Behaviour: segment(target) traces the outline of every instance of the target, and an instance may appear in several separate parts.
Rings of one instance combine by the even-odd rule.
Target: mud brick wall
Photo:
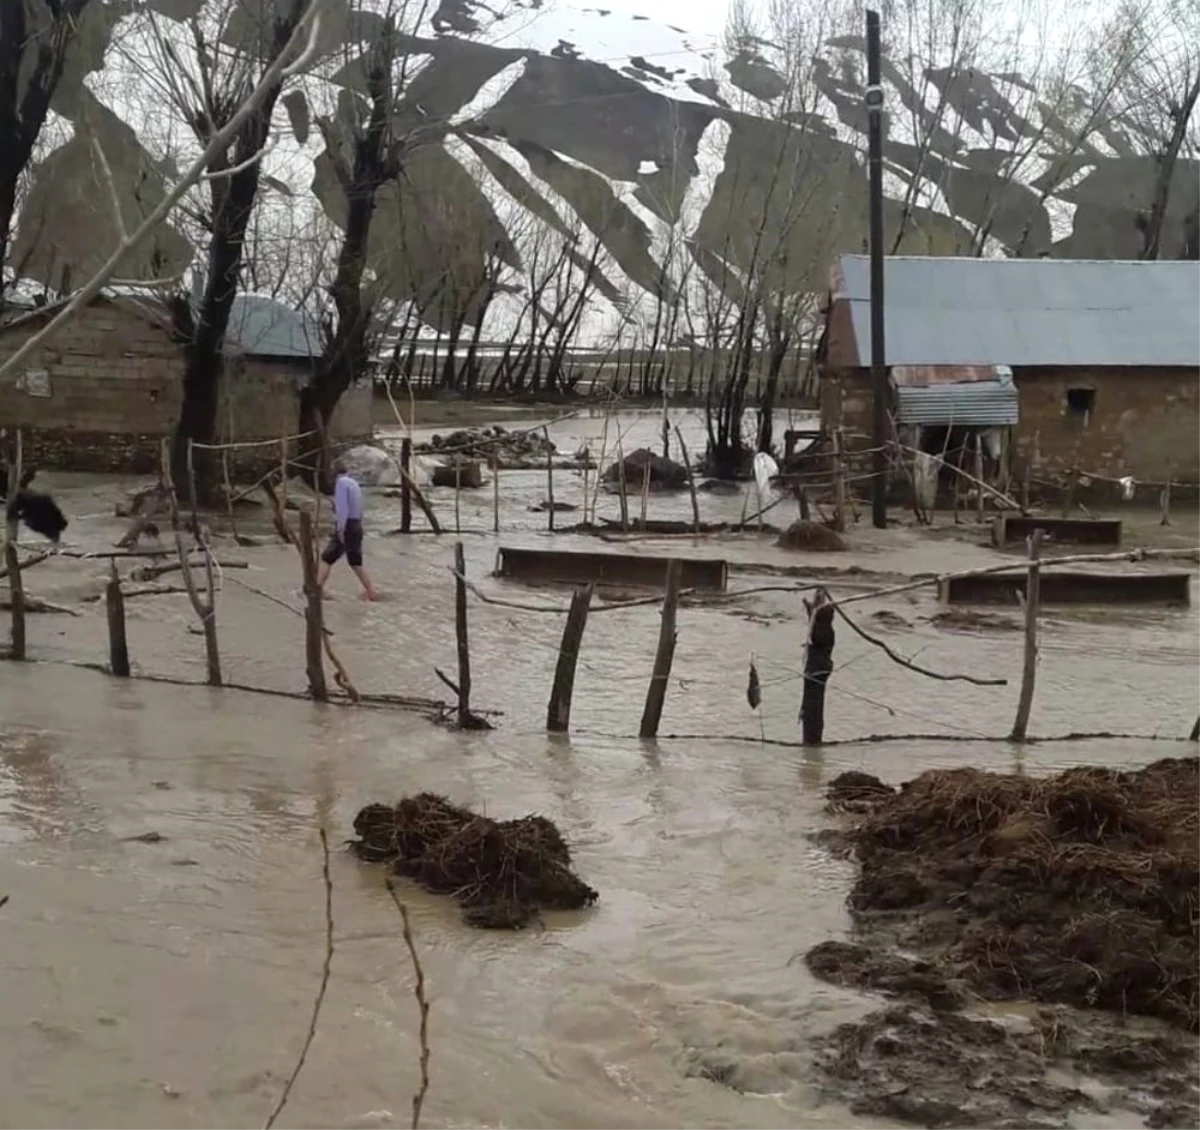
[[[17,371],[0,378],[0,428],[22,428],[25,459],[44,468],[97,473],[153,473],[158,466],[161,441],[175,430],[182,397],[183,356],[164,324],[123,303],[102,300],[87,308],[46,346],[36,351]],[[309,376],[310,363],[254,358],[229,360],[219,399],[218,437],[222,442],[273,439],[295,432],[298,421],[298,389]],[[370,384],[362,383],[348,391],[331,420],[330,439],[337,443],[369,440],[373,432]],[[230,457],[233,473],[259,475],[280,463],[278,447],[243,450]],[[0,363],[13,354],[39,327],[39,323],[0,334]]]
[[[1058,477],[1074,469],[1115,477],[1130,475],[1143,482],[1162,482],[1170,475],[1174,480],[1193,483],[1200,479],[1200,368],[1020,368],[1013,371],[1020,395],[1020,420],[1016,430],[1015,474],[1037,447],[1034,477]],[[1069,404],[1068,390],[1090,390],[1092,409],[1085,414]]]

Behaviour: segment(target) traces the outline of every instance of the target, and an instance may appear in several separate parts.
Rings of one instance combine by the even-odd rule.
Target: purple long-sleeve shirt
[[[348,520],[363,520],[363,499],[361,489],[357,481],[347,473],[343,473],[336,479],[334,495],[334,508],[336,529],[339,535],[344,534],[346,524]]]

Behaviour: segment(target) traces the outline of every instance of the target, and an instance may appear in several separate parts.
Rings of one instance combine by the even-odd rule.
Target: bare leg
[[[378,594],[374,587],[368,574],[363,566],[356,566],[352,565],[351,568],[362,584],[364,591],[364,597],[369,601],[377,600]]]
[[[318,589],[324,597],[325,586],[328,580],[332,567],[322,559],[319,563],[316,579]]]

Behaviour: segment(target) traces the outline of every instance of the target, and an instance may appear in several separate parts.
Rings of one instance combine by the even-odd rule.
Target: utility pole
[[[872,518],[875,529],[886,528],[886,461],[888,384],[885,354],[884,284],[884,245],[882,162],[883,125],[882,120],[883,96],[881,77],[880,17],[878,11],[866,10],[868,76],[865,97],[868,114],[869,173],[868,200],[869,213],[871,378],[873,401]]]

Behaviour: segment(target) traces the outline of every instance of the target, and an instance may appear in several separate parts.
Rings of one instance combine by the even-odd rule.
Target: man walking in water
[[[323,594],[333,565],[345,554],[348,563],[363,586],[365,599],[371,601],[377,600],[377,593],[363,565],[363,498],[360,485],[349,473],[345,462],[339,458],[332,464],[335,476],[334,501],[335,528],[323,553],[316,581]]]

